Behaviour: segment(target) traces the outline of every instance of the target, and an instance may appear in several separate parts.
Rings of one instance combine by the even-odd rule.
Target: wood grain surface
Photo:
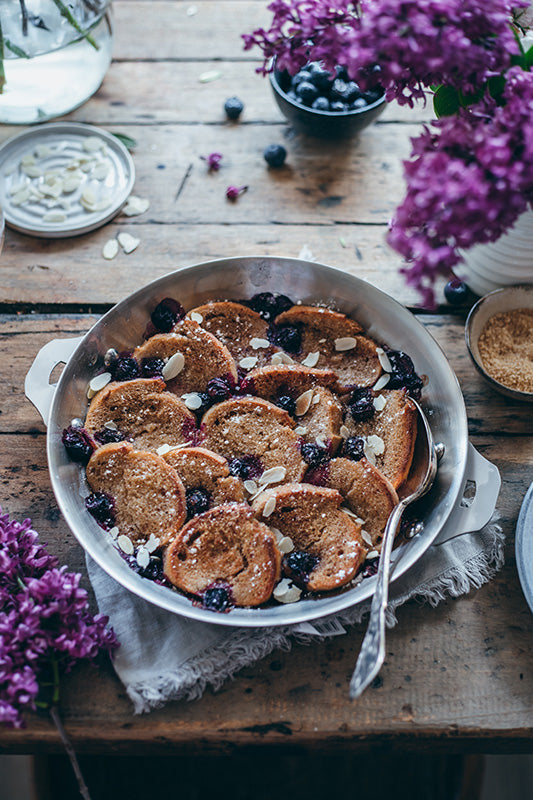
[[[182,266],[217,257],[260,254],[298,256],[304,253],[366,279],[412,308],[418,299],[399,273],[400,259],[385,245],[386,225],[403,192],[402,164],[422,121],[432,118],[430,108],[409,109],[392,106],[356,140],[333,146],[295,134],[285,123],[272,98],[267,79],[257,76],[258,54],[243,52],[239,35],[269,20],[263,0],[197,0],[193,3],[168,0],[114,0],[116,33],[113,63],[97,96],[67,117],[134,137],[135,193],[150,200],[150,210],[135,219],[120,215],[100,230],[71,240],[41,240],[7,229],[0,261],[0,362],[3,366],[0,412],[0,506],[18,520],[29,516],[49,548],[71,569],[85,573],[84,554],[64,522],[51,489],[46,460],[46,429],[36,410],[24,396],[24,378],[39,349],[51,339],[77,336],[87,331],[105,310],[150,280]],[[406,750],[514,752],[533,751],[533,681],[531,665],[533,618],[520,590],[514,555],[514,530],[522,498],[533,478],[533,419],[530,408],[493,393],[476,373],[464,345],[465,312],[442,305],[436,313],[419,315],[452,363],[464,393],[472,444],[499,467],[503,481],[497,509],[506,538],[506,565],[486,586],[433,608],[410,602],[398,611],[398,625],[388,633],[385,665],[373,686],[354,704],[347,700],[348,682],[364,632],[362,625],[326,642],[275,653],[239,673],[216,694],[208,689],[200,701],[172,703],[149,715],[133,716],[132,706],[110,665],[77,667],[64,681],[60,712],[79,752],[115,754],[231,753],[266,747],[290,752],[397,751]],[[47,718],[29,714],[26,730],[0,729],[0,752],[60,752],[59,736]],[[107,263],[102,256],[103,244],[122,230],[140,237],[138,250]],[[288,150],[287,167],[268,170],[262,156],[264,146],[282,141]],[[246,107],[240,123],[227,123],[222,108],[226,96],[241,95]],[[222,170],[208,175],[202,156],[214,151],[224,153]],[[235,204],[223,195],[228,184],[250,186]],[[203,84],[198,78],[208,70],[219,70],[219,79]],[[0,128],[0,142],[19,129]]]

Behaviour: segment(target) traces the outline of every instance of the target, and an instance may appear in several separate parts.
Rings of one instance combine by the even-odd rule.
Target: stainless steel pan
[[[75,418],[84,418],[87,410],[86,388],[109,348],[128,350],[140,342],[152,308],[167,295],[176,298],[187,309],[211,300],[248,298],[260,291],[280,292],[304,303],[325,303],[357,319],[375,340],[410,353],[418,373],[429,377],[421,399],[436,441],[444,443],[445,449],[421,533],[394,550],[393,581],[417,562],[439,534],[446,536],[477,529],[491,517],[499,489],[499,472],[468,444],[466,409],[459,384],[442,350],[415,317],[398,302],[369,284],[334,268],[302,260],[271,257],[246,257],[213,261],[185,268],[154,281],[126,298],[100,319],[82,338],[52,341],[41,350],[26,378],[26,393],[48,424],[48,459],[52,485],[60,508],[72,532],[91,557],[113,578],[128,589],[156,605],[183,616],[229,626],[276,626],[308,621],[339,612],[372,596],[376,577],[366,578],[358,585],[328,597],[301,600],[296,604],[254,609],[234,609],[228,614],[219,614],[197,607],[179,593],[142,578],[129,568],[110,540],[85,510],[84,498],[89,492],[79,466],[70,461],[61,442],[62,430]],[[472,504],[464,503],[463,495],[467,482],[479,488]],[[57,385],[49,385],[49,376],[57,363],[66,363]]]

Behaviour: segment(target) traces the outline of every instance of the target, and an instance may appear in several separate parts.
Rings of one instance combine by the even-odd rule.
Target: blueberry
[[[141,369],[141,374],[143,378],[162,377],[162,373],[164,366],[164,362],[162,359],[155,357],[151,357],[147,358],[142,358],[140,367]]]
[[[325,111],[330,111],[330,104],[327,98],[323,96],[320,96],[313,102],[312,107],[314,110]]]
[[[283,558],[285,568],[289,573],[294,582],[304,588],[306,587],[311,572],[315,569],[319,562],[319,558],[305,551],[294,550]]]
[[[265,147],[263,154],[265,160],[269,166],[276,168],[283,166],[287,155],[287,150],[281,145],[277,144],[273,144]]]
[[[125,381],[134,379],[139,377],[141,373],[140,367],[136,359],[131,356],[119,356],[111,368],[112,376],[115,381]]]
[[[366,108],[367,104],[366,100],[362,97],[357,97],[351,104],[351,108],[352,110],[356,110],[364,108]]]
[[[469,297],[470,292],[466,283],[457,278],[454,278],[447,282],[444,288],[444,294],[447,301],[452,305],[461,305],[466,302]]]
[[[304,443],[301,448],[301,453],[303,458],[310,467],[316,467],[319,465],[324,463],[329,460],[329,450],[315,443]]]
[[[145,567],[137,569],[139,576],[158,582],[163,582],[165,578],[163,570],[163,564],[161,560],[157,559],[151,559],[148,565]]]
[[[353,420],[357,422],[362,422],[371,419],[375,411],[373,400],[373,395],[371,390],[363,387],[355,390],[350,397],[348,405]]]
[[[260,459],[256,456],[250,454],[232,458],[228,463],[230,474],[236,477],[240,477],[242,480],[253,479],[260,476],[263,472],[263,468]]]
[[[95,449],[95,445],[87,431],[82,428],[77,428],[70,426],[62,431],[62,442],[70,459],[78,463],[87,464],[91,456]]]
[[[411,358],[405,353],[401,351],[389,351],[387,354],[391,364],[392,370],[387,388],[393,389],[406,388],[415,399],[419,398],[423,384],[422,380],[415,371],[414,365]]]
[[[170,332],[176,322],[184,316],[185,312],[181,304],[176,301],[172,298],[164,298],[155,308],[151,315],[151,321],[159,332]]]
[[[279,407],[286,411],[289,415],[294,416],[296,409],[296,403],[294,399],[287,395],[282,395],[276,399],[275,404]]]
[[[330,106],[330,110],[334,112],[339,113],[345,112],[348,110],[348,106],[344,103],[338,100],[336,101],[331,102]]]
[[[125,440],[126,436],[121,431],[108,428],[103,428],[102,430],[95,432],[94,437],[96,441],[100,444],[106,444],[114,442],[119,442]]]
[[[295,90],[299,85],[300,83],[305,82],[310,82],[312,78],[312,74],[309,71],[302,69],[292,77],[291,81],[291,85]]]
[[[295,304],[287,296],[280,294],[276,294],[269,292],[263,292],[253,296],[249,302],[249,306],[255,311],[260,314],[261,317],[267,321],[271,321],[277,316],[290,308]]]
[[[207,393],[213,402],[220,402],[229,399],[232,393],[232,388],[227,380],[223,378],[212,378],[207,385]]]
[[[348,85],[346,81],[340,78],[336,78],[333,82],[331,87],[330,94],[331,98],[335,100],[346,101],[346,94]]]
[[[210,501],[210,494],[205,490],[198,487],[194,487],[186,490],[186,504],[188,517],[192,517],[198,514],[200,514],[208,510]]]
[[[96,492],[89,495],[85,500],[85,504],[86,508],[100,526],[107,530],[111,529],[115,523],[114,501],[110,495],[102,492]]]
[[[332,76],[330,72],[325,69],[319,62],[314,62],[308,65],[308,70],[311,74],[310,82],[312,82],[320,91],[325,92],[329,90],[332,80]]]
[[[223,586],[218,586],[214,585],[206,588],[203,593],[202,598],[202,605],[206,608],[215,611],[225,611],[231,604],[231,591],[229,587]]]
[[[345,98],[346,102],[353,103],[357,99],[362,97],[362,93],[359,86],[356,82],[352,81],[348,81],[346,85],[346,89]]]
[[[371,104],[375,102],[382,97],[383,93],[381,89],[376,88],[374,89],[370,89],[366,91],[363,95],[364,99],[366,100],[367,104]]]
[[[276,328],[274,332],[274,343],[287,352],[294,354],[299,352],[301,348],[301,330],[295,326],[287,325]]]
[[[304,81],[299,83],[296,89],[296,93],[301,102],[306,105],[311,106],[313,102],[319,95],[319,91],[315,85],[309,81]]]
[[[229,119],[234,120],[238,119],[244,108],[244,105],[240,99],[234,96],[227,99],[224,104],[224,110],[226,114]]]
[[[342,454],[346,457],[354,461],[358,461],[364,457],[364,448],[365,442],[361,437],[355,436],[351,436],[346,439],[343,446]]]

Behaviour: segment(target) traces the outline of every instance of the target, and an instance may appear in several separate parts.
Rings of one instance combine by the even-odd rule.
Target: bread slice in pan
[[[361,537],[361,525],[340,509],[342,495],[334,489],[318,487],[305,484],[287,484],[266,490],[254,500],[253,507],[258,519],[266,522],[292,541],[295,548],[284,557],[283,567],[285,574],[300,586],[315,592],[332,590],[351,582],[367,552]]]
[[[85,428],[97,442],[109,442],[109,436],[116,436],[132,442],[135,449],[154,451],[165,443],[172,446],[191,441],[196,430],[196,418],[181,400],[166,390],[166,385],[162,379],[145,379],[141,378],[122,382],[112,382],[99,391],[92,400],[85,422]]]
[[[134,547],[145,544],[152,535],[159,539],[158,546],[163,546],[173,539],[185,521],[186,515],[185,490],[175,470],[160,457],[154,453],[134,450],[129,442],[106,444],[94,452],[86,468],[87,480],[92,491],[105,493],[112,498],[115,522],[120,534],[129,538]]]
[[[245,606],[256,606],[268,601],[279,578],[281,557],[274,535],[267,526],[256,519],[250,506],[232,503],[220,505],[192,518],[168,547],[164,556],[164,574],[179,589],[197,597],[208,607],[214,607],[213,599],[217,601],[218,611],[226,593],[227,605]]]

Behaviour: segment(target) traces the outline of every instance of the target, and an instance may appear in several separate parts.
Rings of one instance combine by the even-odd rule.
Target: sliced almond
[[[42,222],[55,223],[61,223],[66,221],[66,215],[59,211],[47,211],[42,217]]]
[[[109,164],[105,162],[101,162],[95,165],[93,170],[92,175],[96,180],[102,180],[106,178],[109,172]]]
[[[268,518],[274,511],[276,507],[276,496],[270,496],[267,500],[263,509],[262,514],[263,518]]]
[[[308,411],[312,401],[314,390],[310,389],[301,394],[296,401],[295,415],[300,416],[304,415]]]
[[[282,352],[279,352],[272,355],[271,364],[276,365],[283,364],[290,365],[295,363],[293,359],[287,354]]]
[[[156,450],[156,454],[160,456],[162,456],[168,453],[172,450],[171,446],[167,443],[162,444],[164,445],[159,446]]]
[[[257,483],[261,485],[277,483],[283,480],[286,476],[286,468],[282,466],[277,466],[270,468],[263,473],[258,479]]]
[[[136,561],[139,567],[146,568],[150,562],[150,554],[147,548],[141,545],[138,549],[136,556]]]
[[[374,545],[373,544],[372,538],[370,534],[365,530],[361,530],[361,537],[366,544],[370,546]]]
[[[254,356],[242,358],[239,362],[239,366],[244,369],[251,369],[256,366],[258,362],[258,357]]]
[[[193,311],[189,314],[190,319],[200,325],[203,321],[203,316],[198,312]]]
[[[375,434],[370,434],[367,438],[366,444],[372,449],[375,455],[382,455],[385,449],[385,445],[383,439],[379,436]]]
[[[126,554],[131,555],[134,551],[134,547],[132,542],[127,535],[122,534],[117,537],[117,543],[120,549]]]
[[[134,195],[130,195],[125,206],[121,211],[127,216],[134,216],[139,215],[147,211],[150,205],[150,203],[148,199],[141,198]]]
[[[278,542],[278,547],[281,552],[287,554],[294,550],[294,544],[291,538],[284,535]]]
[[[343,352],[351,350],[357,347],[357,339],[353,337],[342,337],[335,339],[335,350],[339,352]]]
[[[253,337],[250,341],[250,345],[254,350],[267,348],[271,345],[268,340],[263,338],[259,338]]]
[[[109,533],[113,539],[117,539],[117,538],[119,534],[119,529],[117,526],[113,526],[109,531]]]
[[[145,546],[149,553],[153,553],[159,547],[160,543],[160,539],[151,533],[145,545]]]
[[[114,431],[118,430],[118,428],[116,424],[113,420],[109,420],[104,423],[104,428],[108,429],[109,430],[114,430]]]
[[[125,253],[128,254],[134,251],[140,243],[140,239],[136,238],[125,232],[120,232],[117,237],[119,243]]]
[[[340,436],[344,439],[346,439],[350,437],[350,431],[347,426],[343,424],[340,428],[340,432],[339,430]]]
[[[298,426],[294,429],[294,433],[300,436],[302,436],[306,434],[308,430],[309,429],[305,426]]]
[[[258,489],[258,487],[255,481],[250,479],[246,479],[243,483],[244,488],[248,493],[252,495],[256,493]]]
[[[201,396],[195,392],[190,393],[186,393],[181,396],[186,406],[191,410],[197,410],[202,407],[203,402]]]
[[[378,557],[379,555],[379,551],[374,549],[369,551],[366,556],[366,560],[370,560]]]
[[[320,352],[314,352],[308,354],[306,358],[301,362],[302,365],[308,367],[315,367],[318,362],[320,356]]]
[[[81,184],[81,178],[74,176],[67,176],[63,181],[63,193],[69,193],[73,192],[79,188]]]
[[[111,260],[117,256],[119,249],[118,239],[114,238],[109,240],[105,243],[103,247],[102,252],[103,257],[107,260]]]
[[[83,143],[83,147],[86,152],[92,153],[97,152],[102,149],[105,143],[102,139],[96,136],[89,136],[84,139]]]
[[[373,399],[373,404],[376,410],[376,411],[380,412],[381,411],[385,408],[387,401],[386,397],[383,395],[379,395]]]
[[[11,204],[15,206],[21,205],[25,202],[30,198],[31,194],[29,187],[24,187],[14,195],[11,199]]]
[[[175,352],[169,359],[163,367],[162,374],[163,379],[167,381],[176,377],[183,370],[185,363],[184,355],[180,352]]]
[[[379,391],[385,387],[389,383],[390,379],[390,374],[385,371],[378,379],[372,388],[375,391]]]
[[[377,355],[381,365],[384,371],[389,373],[392,372],[392,366],[390,360],[388,356],[382,348],[378,347],[376,350]]]
[[[105,372],[98,375],[91,379],[88,386],[87,395],[88,399],[92,399],[96,394],[110,382],[112,378],[111,373]]]
[[[42,176],[43,172],[41,168],[36,165],[26,165],[21,167],[21,171],[26,175],[31,178],[38,178]]]

